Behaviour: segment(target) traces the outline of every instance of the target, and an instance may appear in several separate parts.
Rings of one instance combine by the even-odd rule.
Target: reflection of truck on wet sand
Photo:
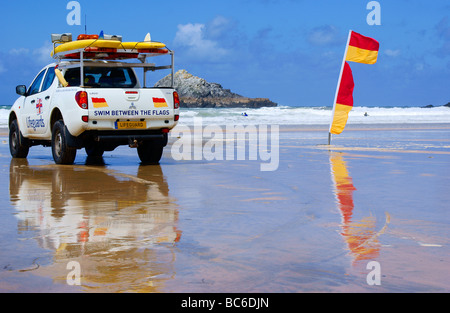
[[[54,160],[59,164],[73,164],[77,149],[84,148],[89,156],[101,156],[106,151],[111,151],[121,145],[127,145],[137,149],[140,160],[144,163],[158,163],[167,144],[168,133],[177,124],[179,117],[179,97],[173,87],[161,88],[147,88],[147,72],[171,69],[173,78],[173,53],[161,43],[150,41],[132,43],[122,42],[119,36],[100,38],[96,35],[80,35],[76,41],[71,41],[71,34],[51,35],[55,46],[52,54],[56,62],[45,67],[41,70],[28,88],[24,85],[17,86],[16,91],[20,96],[13,105],[9,117],[9,138],[11,155],[15,158],[26,158],[30,147],[37,145],[51,146]],[[171,65],[159,66],[147,62],[147,58],[156,56],[160,58],[170,57]],[[143,85],[139,82],[135,69],[143,72]]]
[[[42,247],[60,251],[63,247],[72,246],[72,250],[81,249],[81,245],[94,251],[100,247],[107,250],[112,247],[118,249],[121,244],[126,251],[131,245],[144,242],[148,245],[163,243],[176,243],[182,234],[177,229],[178,209],[169,197],[167,184],[164,180],[160,166],[150,167],[141,166],[136,176],[119,174],[102,168],[90,167],[77,167],[29,166],[27,160],[13,159],[10,166],[10,193],[11,201],[17,211],[16,217],[19,221],[19,229],[39,230]],[[97,243],[103,244],[95,249]]]
[[[29,165],[26,159],[12,158],[10,166],[10,201],[15,210],[18,237],[31,235],[39,247],[45,251],[36,258],[32,248],[28,253],[28,266],[10,265],[10,269],[19,269],[25,271],[33,271],[33,275],[53,278],[53,282],[60,282],[58,289],[68,285],[71,271],[68,266],[74,262],[80,265],[81,288],[88,291],[125,292],[130,291],[159,292],[164,283],[174,276],[175,247],[182,234],[178,227],[178,206],[169,194],[169,189],[160,166],[139,166],[136,175],[129,175],[115,172],[103,167],[38,165]]]

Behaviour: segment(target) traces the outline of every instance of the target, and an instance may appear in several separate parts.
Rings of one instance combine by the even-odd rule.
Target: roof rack
[[[90,63],[89,66],[121,66],[139,68],[143,68],[144,74],[144,88],[146,85],[146,72],[164,69],[171,69],[171,87],[174,87],[174,52],[168,48],[163,43],[150,41],[150,34],[147,35],[144,41],[138,42],[122,42],[122,36],[112,35],[104,35],[103,32],[99,35],[90,35],[82,34],[78,36],[76,41],[72,41],[72,34],[51,34],[53,46],[52,57],[57,60],[58,64],[63,60],[67,60],[71,64],[80,64],[80,69],[81,81],[83,81],[84,73],[84,62],[89,60],[96,61],[119,61],[137,59],[142,63],[120,62],[98,63]],[[153,63],[147,63],[147,58],[162,55],[171,55],[171,65],[157,66]]]

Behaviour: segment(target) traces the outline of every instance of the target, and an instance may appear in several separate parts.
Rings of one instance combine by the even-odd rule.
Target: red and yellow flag
[[[364,36],[358,33],[351,31],[351,34],[348,46],[345,60],[360,63],[371,64],[375,64],[377,60],[379,48],[379,42],[372,38]]]
[[[99,108],[108,107],[108,105],[105,99],[106,98],[94,98],[94,97],[91,99],[93,104],[94,108]]]
[[[368,64],[374,64],[377,60],[379,48],[379,42],[372,38],[367,37],[350,30],[347,44],[338,85],[336,92],[335,101],[333,109],[333,114],[329,134],[329,144],[330,142],[331,134],[340,134],[344,129],[348,119],[348,115],[353,106],[353,97],[354,83],[351,69],[347,61]]]
[[[157,108],[169,107],[168,106],[168,105],[165,99],[166,98],[153,98],[154,107]]]
[[[347,122],[349,112],[350,112],[353,106],[353,98],[354,82],[352,72],[349,64],[345,62],[343,71],[340,83],[336,102],[334,106],[334,114],[330,129],[330,133],[335,134],[340,134],[344,129]]]

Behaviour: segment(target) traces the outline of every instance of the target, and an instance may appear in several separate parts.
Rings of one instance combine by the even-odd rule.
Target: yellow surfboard
[[[80,35],[78,40],[64,43],[55,47],[51,54],[52,57],[55,54],[59,54],[69,58],[79,57],[79,51],[74,51],[82,49],[87,53],[96,52],[88,48],[102,48],[122,50],[126,53],[131,52],[135,52],[137,51],[126,51],[129,50],[138,50],[137,52],[150,53],[154,53],[155,55],[168,53],[163,49],[166,45],[160,42],[152,42],[150,35],[148,33],[143,42],[121,42],[120,40],[98,39],[98,35]],[[150,51],[150,50],[160,49],[160,51]],[[120,55],[122,59],[125,55]]]
[[[54,53],[59,53],[67,51],[73,51],[71,50],[81,49],[89,47],[108,48],[120,48],[121,43],[122,42],[113,40],[91,39],[87,39],[83,40],[79,40],[66,43],[60,45],[55,48]],[[53,55],[53,50],[52,52],[52,57]]]
[[[166,45],[164,43],[158,42],[122,42],[119,48],[128,49],[147,49],[164,48]]]

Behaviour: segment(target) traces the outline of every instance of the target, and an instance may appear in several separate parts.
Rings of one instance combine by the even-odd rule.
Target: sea
[[[185,125],[189,126],[194,125],[194,121],[200,121],[204,125],[270,125],[274,124],[283,125],[329,125],[331,119],[332,111],[332,107],[311,107],[277,106],[279,107],[245,108],[197,108],[193,109],[183,108],[180,111],[180,125]],[[410,124],[433,123],[450,123],[450,107],[440,106],[428,108],[416,107],[359,107],[355,106],[350,113],[347,124]],[[10,108],[9,106],[0,106],[0,127],[7,127],[8,116]]]

